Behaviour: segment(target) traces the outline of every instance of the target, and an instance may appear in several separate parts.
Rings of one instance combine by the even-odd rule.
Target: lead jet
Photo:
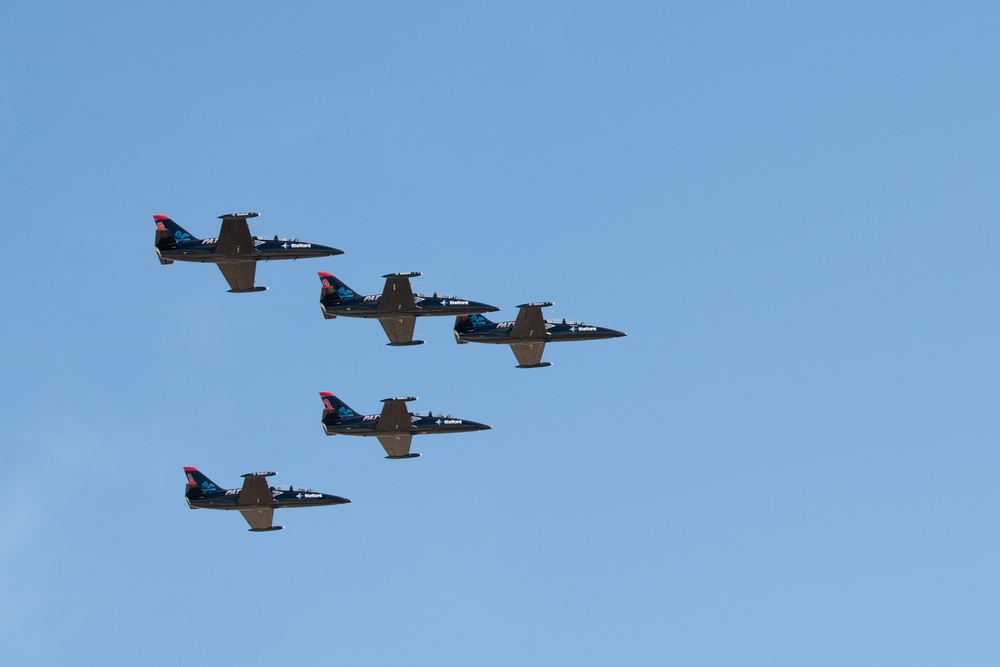
[[[542,319],[542,308],[552,306],[553,302],[533,302],[518,306],[519,312],[515,321],[494,323],[481,314],[461,315],[456,318],[454,333],[457,343],[464,344],[472,342],[510,345],[518,361],[517,368],[537,368],[550,366],[551,362],[541,362],[545,344],[552,342],[591,340],[622,337],[628,334],[616,330],[565,320],[554,322]]]
[[[153,215],[156,224],[155,249],[161,265],[168,265],[176,261],[211,263],[216,264],[229,284],[231,293],[243,293],[265,291],[267,287],[255,285],[256,264],[260,261],[312,258],[343,254],[342,250],[317,244],[302,242],[298,239],[252,237],[246,219],[257,217],[259,213],[247,212],[218,216],[223,221],[217,238],[200,239],[192,235],[168,217],[161,215]]]
[[[274,471],[243,474],[244,481],[241,489],[225,489],[218,486],[196,468],[184,467],[187,480],[185,496],[190,509],[204,509],[239,510],[251,527],[250,532],[262,532],[280,530],[284,527],[272,525],[274,508],[308,507],[344,504],[352,500],[333,495],[317,493],[307,489],[296,489],[290,486],[287,490],[267,486],[266,477],[276,475]]]
[[[386,459],[402,459],[419,457],[420,453],[410,453],[412,435],[478,431],[492,429],[488,425],[429,412],[425,416],[407,412],[406,402],[417,401],[416,397],[383,398],[384,405],[380,414],[361,415],[357,413],[332,393],[320,392],[324,407],[322,423],[327,436],[342,435],[377,437],[387,454]]]
[[[339,316],[378,319],[390,341],[389,346],[403,346],[423,344],[423,340],[414,340],[413,335],[416,318],[424,316],[452,316],[464,313],[482,313],[499,311],[496,306],[449,296],[414,294],[408,279],[422,275],[418,272],[387,274],[383,293],[379,295],[366,295],[358,294],[335,276],[326,272],[319,272],[322,285],[320,304],[325,319],[333,319]]]

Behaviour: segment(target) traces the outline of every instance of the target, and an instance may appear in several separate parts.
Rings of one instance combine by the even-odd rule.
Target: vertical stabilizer
[[[189,497],[200,497],[227,490],[218,486],[196,468],[192,467],[183,467],[187,478],[186,495]]]

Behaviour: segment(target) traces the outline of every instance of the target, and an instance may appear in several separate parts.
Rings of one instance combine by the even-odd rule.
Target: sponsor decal
[[[216,485],[212,483],[207,481],[202,481],[201,486],[202,490],[207,493],[209,492],[213,492],[217,489]]]
[[[342,298],[354,298],[355,296],[354,292],[350,289],[342,286],[337,289],[338,295]]]
[[[178,230],[173,233],[174,238],[179,242],[183,242],[190,241],[192,237],[188,233]]]
[[[338,414],[342,417],[352,417],[356,415],[353,410],[345,406],[338,407]]]
[[[484,326],[486,322],[485,317],[480,314],[475,314],[468,316],[473,325],[476,327]]]

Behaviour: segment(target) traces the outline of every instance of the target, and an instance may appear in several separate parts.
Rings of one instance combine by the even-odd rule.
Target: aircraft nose
[[[605,333],[612,338],[625,337],[629,334],[619,331],[612,329],[605,329]]]
[[[344,251],[336,248],[322,245],[318,244],[313,244],[313,249],[319,252],[315,253],[322,256],[332,256],[337,255],[344,254]]]
[[[329,496],[330,500],[334,501],[334,504],[347,504],[353,502],[349,499],[337,496]]]

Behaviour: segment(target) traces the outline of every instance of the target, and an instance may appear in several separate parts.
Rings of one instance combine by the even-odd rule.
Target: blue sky
[[[998,13],[992,3],[421,3],[185,3],[9,4],[0,11],[0,205],[13,245],[3,263],[4,486],[9,503],[0,553],[0,661],[42,665],[87,661],[173,665],[186,660],[394,665],[608,664],[691,665],[996,664],[1000,658],[996,527],[998,275]],[[521,371],[505,348],[455,345],[445,319],[418,322],[419,348],[388,348],[376,323],[321,318],[316,271],[331,271],[361,292],[378,292],[385,272],[423,271],[416,287],[494,303],[510,318],[525,301],[551,300],[550,318],[569,317],[630,332],[628,339],[548,347],[549,369]],[[260,210],[254,233],[297,237],[345,249],[343,257],[261,266],[263,294],[231,295],[214,267],[157,264],[152,214],[168,214],[197,236],[215,236],[218,214]],[[323,436],[318,391],[334,391],[358,410],[376,412],[385,396],[417,395],[415,409],[447,412],[494,425],[490,432],[415,440],[416,461],[387,462],[375,441]],[[251,535],[238,515],[188,511],[183,499],[183,465],[195,465],[226,487],[253,470],[279,470],[278,480],[353,498],[351,506],[278,512],[284,532]]]

